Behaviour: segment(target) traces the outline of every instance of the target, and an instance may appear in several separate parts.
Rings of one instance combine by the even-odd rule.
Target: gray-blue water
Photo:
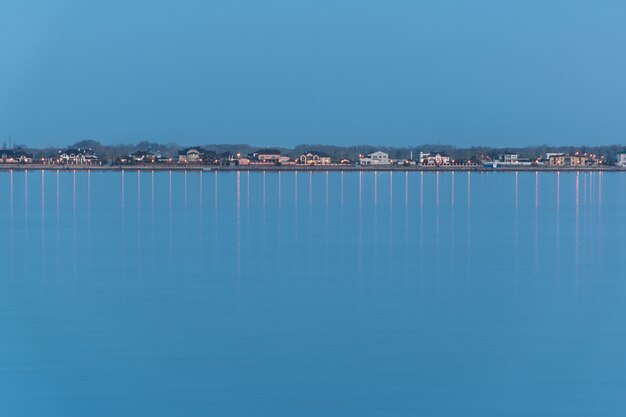
[[[128,172],[124,173],[31,171],[0,174],[1,256],[0,301],[0,416],[481,416],[621,416],[626,414],[626,271],[623,264],[626,233],[626,174],[578,173],[270,173]]]

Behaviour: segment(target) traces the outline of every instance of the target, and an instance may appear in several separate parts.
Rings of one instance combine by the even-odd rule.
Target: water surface
[[[0,173],[0,214],[3,220],[0,296],[0,415],[13,416],[521,416],[617,416],[626,414],[626,276],[623,265],[623,244],[626,233],[626,175],[617,173],[562,173],[219,172],[14,172]]]

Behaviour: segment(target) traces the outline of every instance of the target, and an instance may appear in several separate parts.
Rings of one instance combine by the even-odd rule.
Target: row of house
[[[564,153],[547,153],[545,157],[534,160],[520,157],[520,155],[515,153],[501,154],[494,159],[483,160],[482,162],[485,167],[495,168],[499,166],[506,167],[529,167],[533,166],[566,167],[586,167],[601,166],[606,164],[604,156],[593,154],[576,152],[572,155]],[[380,165],[417,165],[437,167],[441,166],[460,165],[472,165],[472,161],[456,161],[449,156],[442,152],[421,152],[417,161],[413,160],[412,156],[408,159],[390,159],[387,153],[381,151],[377,151],[364,155],[360,155],[359,164],[363,166]],[[615,165],[626,168],[626,151],[617,153]]]
[[[286,155],[282,155],[279,150],[271,149],[263,149],[247,155],[238,154],[234,155],[228,152],[219,154],[215,152],[206,150],[200,147],[193,147],[179,151],[178,156],[178,163],[184,164],[237,165],[294,165],[298,164],[311,165],[328,165],[332,164],[331,158],[328,154],[317,151],[306,151],[296,158],[293,159]]]
[[[419,158],[417,161],[413,159],[412,151],[409,158],[391,159],[388,153],[381,151],[377,151],[368,154],[359,156],[359,165],[364,166],[397,165],[401,165],[408,166],[412,165],[435,166],[445,166],[454,164],[455,162],[451,157],[442,152],[436,152],[428,153],[420,152]]]
[[[603,156],[592,154],[576,152],[572,155],[564,153],[548,153],[543,157],[532,161],[527,158],[520,158],[519,154],[512,153],[510,154],[502,154],[493,160],[484,160],[483,165],[490,168],[505,167],[539,166],[560,167],[586,167],[601,166],[607,163]],[[622,152],[617,155],[616,165],[626,167],[626,152]]]
[[[319,151],[305,151],[297,157],[293,159],[286,155],[282,155],[280,151],[273,149],[263,149],[244,157],[238,156],[239,165],[260,164],[300,165],[331,165],[332,161],[330,155]]]
[[[577,167],[594,166],[598,166],[603,164],[603,158],[593,154],[577,154],[571,155],[563,153],[559,153],[555,154],[549,154],[547,157],[547,165],[555,167]]]
[[[69,149],[61,151],[57,154],[46,157],[39,158],[36,162],[39,162],[47,164],[76,164],[80,165],[95,164],[99,163],[99,160],[94,151],[90,149],[79,149]],[[4,164],[29,164],[34,162],[33,154],[29,153],[19,146],[13,149],[4,149],[0,151],[0,161]]]
[[[33,155],[27,152],[20,147],[13,149],[3,149],[0,156],[1,158],[1,162],[5,164],[10,163],[19,163],[17,164],[32,163],[33,161]]]
[[[190,164],[227,166],[232,165],[355,165],[352,161],[346,159],[334,160],[326,153],[309,149],[293,159],[275,149],[262,149],[247,155],[233,154],[229,152],[219,153],[197,146],[179,150],[177,158],[165,157],[159,152],[150,150],[146,151],[138,150],[130,154],[116,159],[114,163],[121,165],[134,165],[160,163],[168,164]],[[514,153],[501,154],[494,158],[486,158],[480,161],[487,168],[508,167],[541,166],[556,167],[588,167],[606,165],[605,156],[581,152],[577,152],[572,155],[564,153],[548,153],[541,158],[531,160]],[[91,165],[102,164],[101,160],[92,149],[72,148],[60,151],[56,154],[34,160],[33,155],[21,147],[0,150],[0,164],[29,164],[35,162],[47,164],[72,165]],[[421,152],[415,161],[411,152],[409,158],[390,159],[388,152],[376,151],[360,156],[356,164],[360,166],[415,165],[434,167],[457,165],[476,165],[470,161],[456,161],[443,152]],[[615,165],[626,169],[626,150],[617,154]]]
[[[87,165],[93,165],[100,164],[100,160],[92,149],[70,148],[72,149],[63,150],[58,152],[58,156],[48,158],[47,162],[55,164],[64,164]]]
[[[199,163],[221,165],[328,165],[336,164],[352,166],[352,162],[346,159],[332,161],[330,155],[319,151],[306,151],[293,159],[274,149],[263,149],[247,155],[225,153],[219,154],[196,147],[181,150],[178,154],[178,163],[192,164]],[[555,167],[576,167],[597,166],[605,164],[604,158],[595,154],[579,153],[572,155],[561,153],[547,153],[545,157],[532,161],[528,158],[522,158],[518,153],[499,154],[495,159],[482,161],[485,166],[494,168],[499,166],[512,167],[546,166]],[[391,159],[388,153],[381,151],[376,151],[363,155],[359,155],[358,165],[365,166],[404,165],[404,166],[417,165],[435,167],[457,165],[472,165],[472,161],[456,161],[444,152],[420,152],[418,160],[414,160],[412,154],[407,158]],[[150,162],[169,162],[173,160],[162,158],[159,154],[138,152],[131,155],[136,163],[147,162],[143,159],[147,154]],[[618,153],[616,166],[626,167],[626,151]]]

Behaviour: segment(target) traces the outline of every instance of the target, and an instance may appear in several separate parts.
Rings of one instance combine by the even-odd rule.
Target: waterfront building
[[[162,155],[160,153],[151,151],[142,151],[138,150],[128,155],[128,161],[134,163],[138,164],[143,163],[153,163],[157,161],[162,159]]]
[[[502,154],[498,155],[497,165],[506,166],[531,166],[532,162],[527,158],[519,158],[519,154],[515,154],[511,153],[512,154]]]
[[[620,151],[622,152],[618,152],[616,158],[616,166],[623,167],[621,168],[626,168],[626,151]]]
[[[256,151],[252,154],[250,159],[256,161],[260,163],[280,163],[285,157],[281,155],[280,151],[273,149],[264,149]],[[285,160],[290,160],[287,156]]]
[[[33,155],[27,152],[20,147],[10,150],[8,149],[4,149],[0,151],[0,162],[3,163],[20,163],[20,164],[33,162]]]
[[[390,165],[391,163],[389,159],[389,155],[386,153],[381,151],[378,151],[367,154],[366,156],[360,156],[359,165],[365,166],[368,165]]]
[[[327,154],[323,152],[313,151],[306,151],[298,157],[297,161],[299,164],[314,165],[327,165],[331,163],[331,157]]]
[[[186,163],[192,163],[196,162],[201,161],[203,155],[204,155],[205,150],[199,147],[194,147],[190,148],[186,148],[178,152],[178,158],[179,162]]]
[[[52,158],[54,163],[63,164],[88,165],[97,164],[100,162],[94,151],[91,149],[74,148],[70,148],[65,150],[59,151],[56,158]]]
[[[498,156],[498,160],[504,164],[518,164],[519,154],[501,154]]]
[[[428,153],[420,152],[420,156],[419,160],[421,165],[432,166],[445,166],[451,164],[451,158],[443,152],[436,152]]]
[[[206,150],[200,147],[191,147],[182,150],[178,152],[178,159],[179,163],[193,163],[197,164],[201,163],[212,164],[217,160],[217,156],[215,152]]]
[[[549,157],[548,164],[551,167],[581,167],[589,165],[589,157],[585,155],[573,155],[562,154],[558,155],[552,155]]]

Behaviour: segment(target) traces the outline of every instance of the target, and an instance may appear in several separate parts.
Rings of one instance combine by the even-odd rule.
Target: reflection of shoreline
[[[318,171],[322,172],[333,171],[359,172],[366,171],[395,171],[404,172],[408,171],[421,172],[554,172],[626,172],[626,168],[622,168],[610,166],[594,167],[508,167],[488,168],[481,166],[442,166],[438,167],[426,166],[394,166],[390,165],[382,166],[362,166],[330,165],[324,166],[320,165],[314,166],[307,165],[297,166],[253,165],[225,167],[221,166],[209,166],[145,165],[119,166],[77,165],[53,165],[29,164],[27,165],[0,165],[0,172],[37,170],[72,171],[111,171],[115,172],[132,171],[231,171],[266,171],[273,172],[290,171],[294,172],[303,171]]]

